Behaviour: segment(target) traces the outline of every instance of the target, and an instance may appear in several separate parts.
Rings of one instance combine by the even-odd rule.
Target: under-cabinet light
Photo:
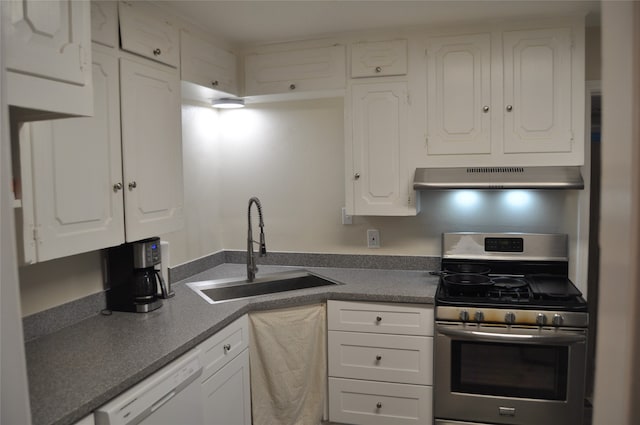
[[[212,107],[216,108],[229,109],[242,108],[245,106],[244,99],[236,98],[223,98],[219,99],[212,99]]]

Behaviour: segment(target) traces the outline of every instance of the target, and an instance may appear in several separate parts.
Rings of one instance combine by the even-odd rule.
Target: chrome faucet
[[[247,250],[247,282],[253,282],[255,278],[255,275],[258,269],[256,263],[253,248],[253,244],[256,243],[253,239],[251,217],[251,208],[254,202],[258,210],[259,218],[260,236],[259,247],[260,245],[259,254],[262,257],[267,255],[264,232],[264,225],[261,205],[260,201],[256,196],[249,199],[248,210],[248,227]]]

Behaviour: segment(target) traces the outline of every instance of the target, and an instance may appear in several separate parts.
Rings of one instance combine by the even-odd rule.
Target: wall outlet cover
[[[380,238],[379,231],[376,229],[368,229],[367,232],[367,244],[368,248],[380,248]]]

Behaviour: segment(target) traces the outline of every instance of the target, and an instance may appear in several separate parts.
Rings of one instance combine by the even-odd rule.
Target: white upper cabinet
[[[489,113],[491,106],[491,34],[477,34],[462,36],[438,37],[430,39],[427,46],[428,57],[427,68],[427,88],[428,92],[427,117],[429,131],[427,149],[429,154],[486,154],[491,152],[491,121]]]
[[[181,80],[186,81],[214,90],[235,95],[238,93],[237,80],[237,57],[232,53],[217,47],[191,34],[186,30],[181,30]]]
[[[183,189],[181,127],[181,109],[180,84],[177,70],[147,61],[122,58],[120,62],[123,166],[125,202],[126,230],[126,241],[132,241],[177,230],[183,227]]]
[[[509,153],[550,152],[570,152],[573,144],[572,123],[572,96],[571,31],[568,27],[526,31],[512,31],[503,33],[504,69],[504,152]]]
[[[23,200],[24,243],[27,262],[47,260],[116,245],[124,241],[123,192],[114,189],[121,181],[120,125],[117,58],[93,51],[94,116],[90,117],[38,122],[25,125],[21,141],[23,193],[28,194]],[[25,183],[33,186],[24,187]]]
[[[347,124],[346,203],[348,213],[354,215],[413,215],[417,214],[414,192],[410,187],[413,173],[406,161],[406,146],[408,142],[408,91],[406,82],[380,82],[382,83],[353,84],[350,91],[350,105]]]
[[[91,3],[91,38],[93,42],[109,47],[114,48],[118,47],[118,3],[114,1],[104,0],[93,0]]]
[[[426,141],[421,155],[416,154],[417,166],[504,166],[551,165],[582,165],[584,161],[584,22],[580,19],[523,25],[493,28],[485,32],[429,37],[426,44]]]
[[[6,83],[8,104],[34,110],[73,115],[93,115],[90,21],[89,3],[84,1],[62,0],[43,1],[31,0],[2,1],[2,22],[7,79]]]
[[[137,54],[174,67],[179,67],[179,32],[176,26],[166,18],[158,8],[147,2],[135,1],[121,1],[118,6],[119,13],[121,48],[126,51]]]
[[[367,42],[355,43],[351,46],[351,78],[406,75],[408,66],[407,57],[407,40],[394,40],[390,41]]]
[[[306,49],[254,54],[245,57],[246,96],[335,90],[344,89],[346,84],[346,70],[345,45],[335,45],[327,47],[310,48]]]

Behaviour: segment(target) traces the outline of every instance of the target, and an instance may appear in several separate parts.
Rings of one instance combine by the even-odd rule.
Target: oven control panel
[[[517,325],[543,326],[566,327],[586,327],[588,324],[588,314],[583,312],[577,312],[533,310],[504,309],[500,308],[486,308],[443,306],[436,306],[436,320],[440,320],[458,322]]]
[[[524,252],[524,239],[520,237],[487,237],[484,241],[484,247],[485,251],[490,252]]]

